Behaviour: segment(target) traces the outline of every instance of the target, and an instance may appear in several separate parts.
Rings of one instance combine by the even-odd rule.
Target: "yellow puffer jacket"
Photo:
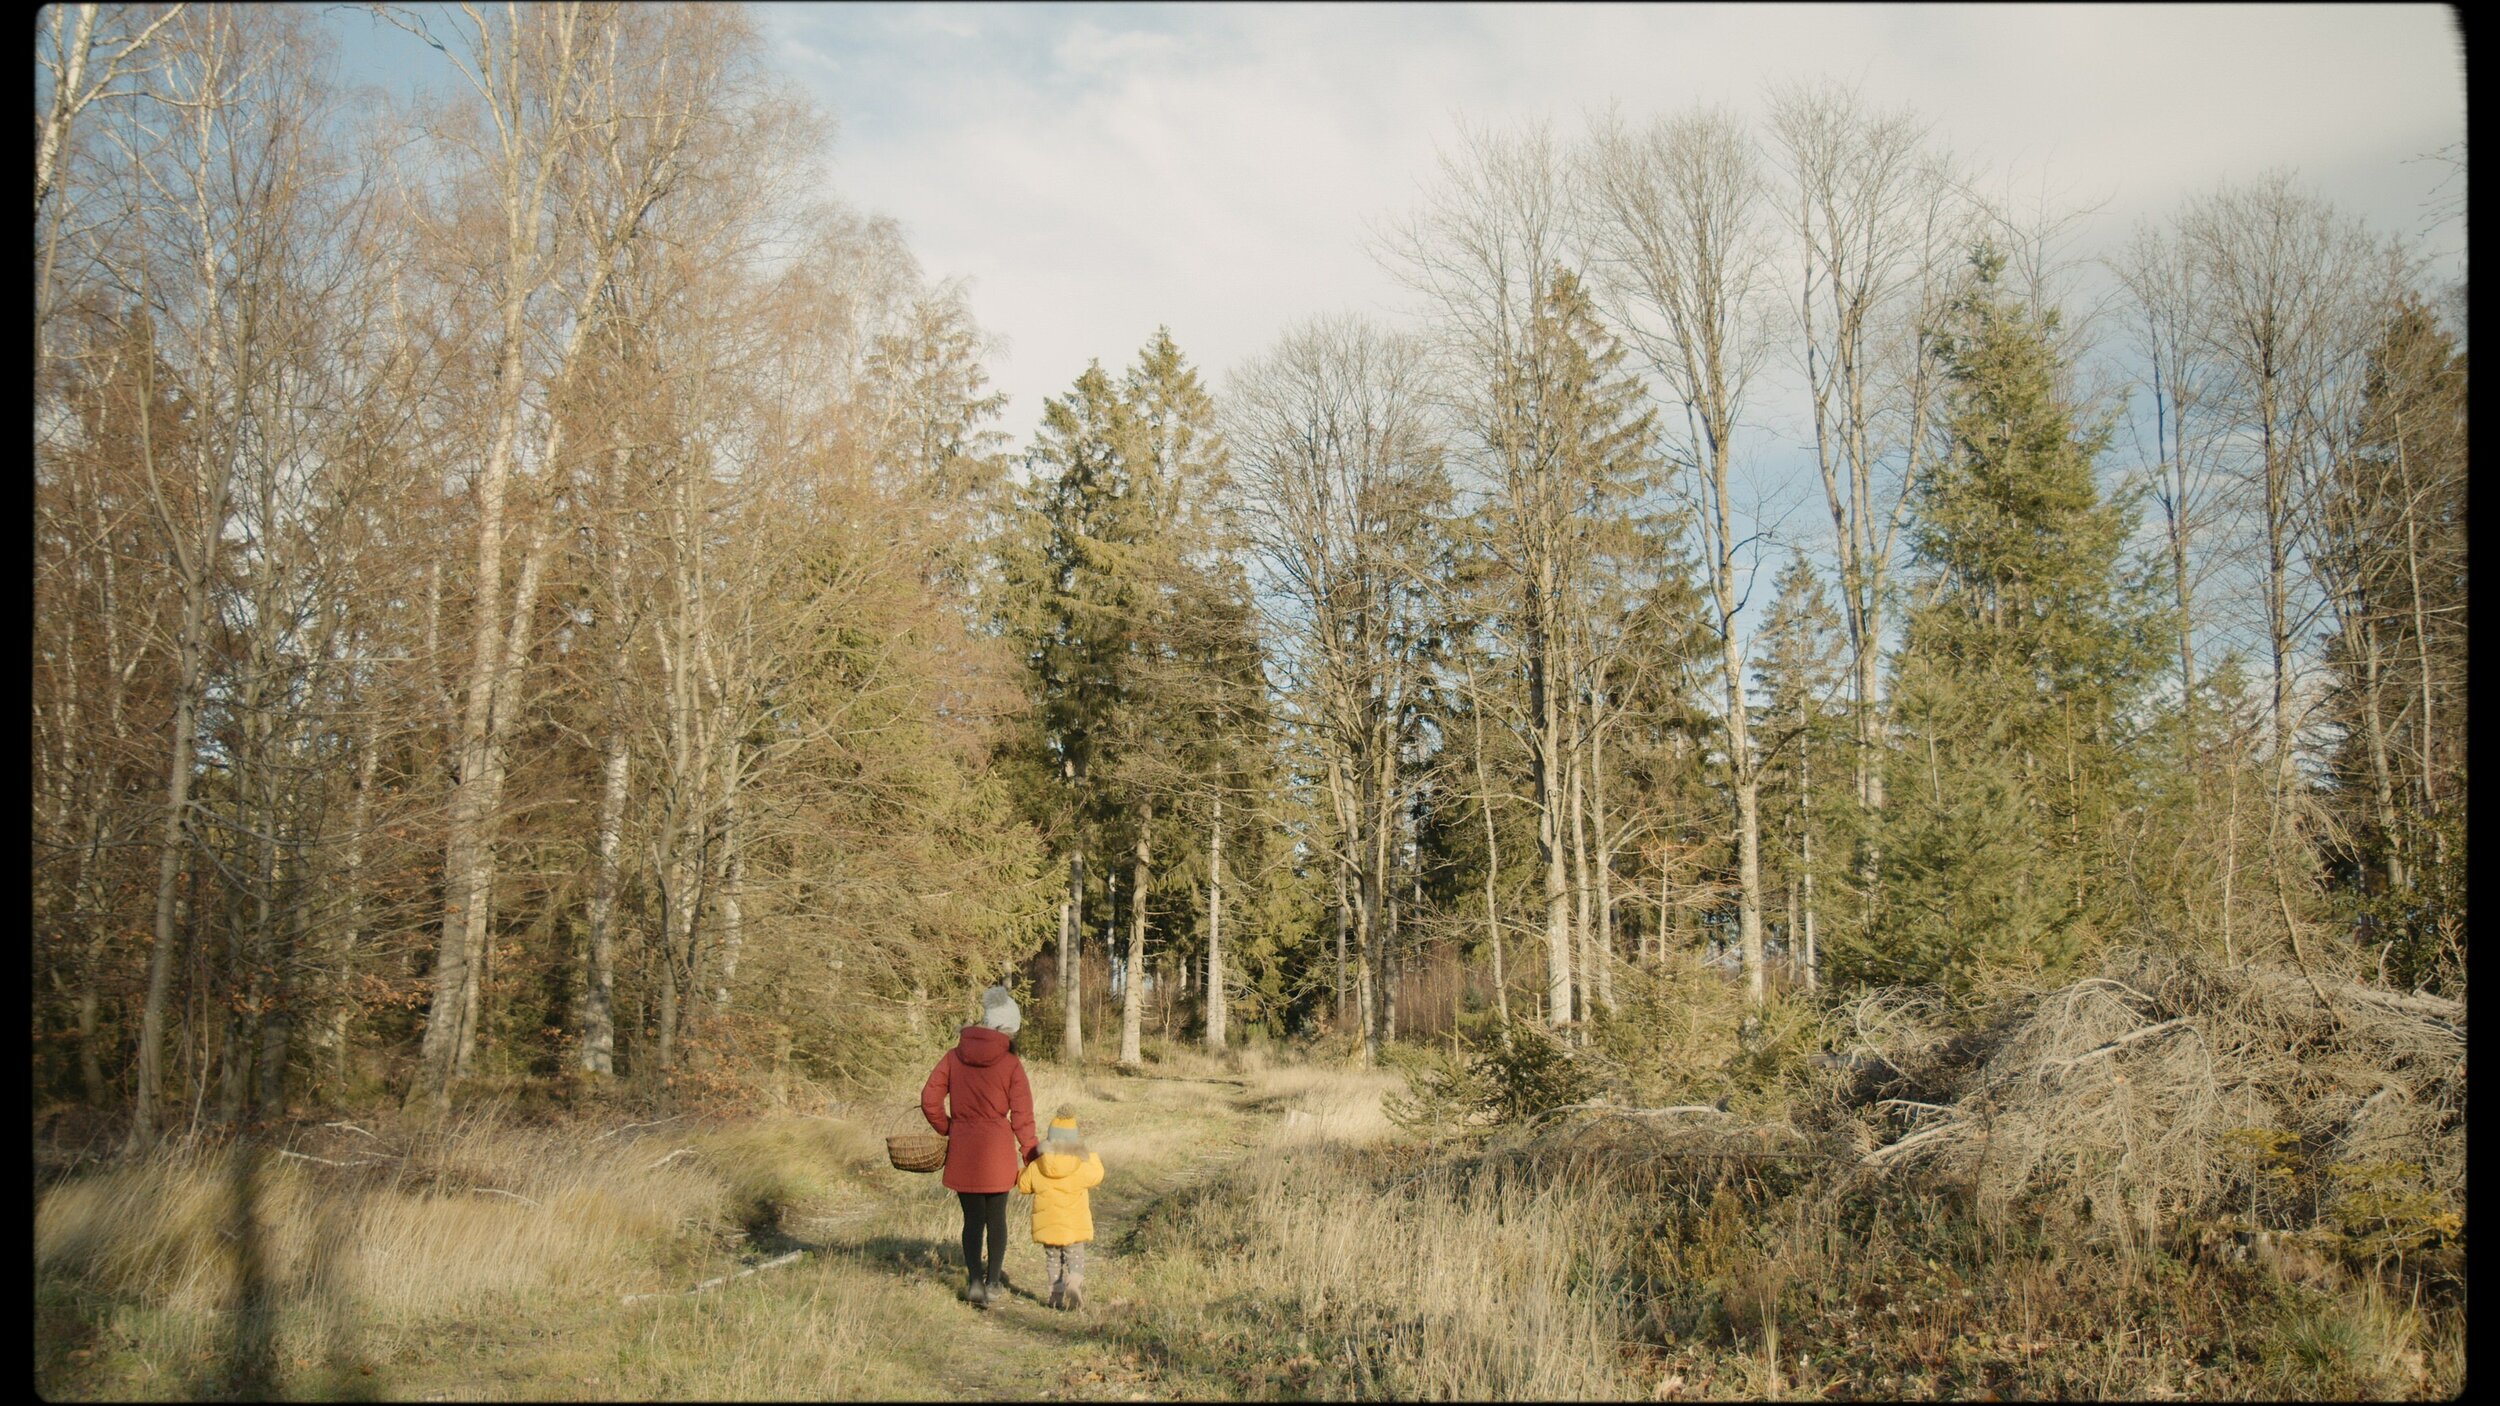
[[[1022,1169],[1015,1190],[1035,1196],[1032,1233],[1039,1244],[1061,1246],[1090,1241],[1094,1234],[1087,1189],[1101,1183],[1105,1172],[1098,1155],[1087,1150],[1077,1154],[1046,1151]]]

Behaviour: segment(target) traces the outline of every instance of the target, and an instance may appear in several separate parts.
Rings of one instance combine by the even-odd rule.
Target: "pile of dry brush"
[[[1784,1118],[1752,1125],[1719,1107],[1621,1108],[1588,1103],[1555,1109],[1526,1131],[1529,1148],[1622,1158],[1795,1158],[1822,1164],[1841,1181],[1905,1174],[1968,1186],[1983,1207],[2016,1204],[2126,1237],[2179,1216],[2227,1218],[2247,1205],[2269,1162],[2298,1162],[2318,1187],[2355,1168],[2406,1166],[2408,1180],[2445,1208],[2462,1207],[2466,1173],[2465,1020],[2464,1003],[2259,966],[2231,967],[2179,954],[2115,954],[2098,974],[2051,991],[2020,994],[1957,1020],[1930,995],[1876,992],[1834,1013],[1836,1053],[1815,1058]]]

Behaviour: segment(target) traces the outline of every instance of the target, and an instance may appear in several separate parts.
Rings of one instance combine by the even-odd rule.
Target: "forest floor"
[[[915,1079],[763,1115],[658,1117],[619,1109],[533,1121],[487,1102],[450,1128],[320,1122],[47,1179],[36,1190],[35,1386],[53,1400],[1988,1399],[2416,1399],[2452,1396],[2463,1384],[2463,1260],[2389,1290],[2324,1265],[2268,1267],[2155,1247],[2117,1255],[2031,1216],[1979,1222],[1948,1192],[1907,1180],[1836,1198],[1797,1171],[1626,1176],[1590,1147],[1542,1158],[1417,1137],[1385,1116],[1398,1073],[1167,1053],[1133,1074],[1029,1061],[1039,1113],[1071,1101],[1104,1164],[1082,1311],[1049,1308],[1025,1199],[1011,1199],[1006,1299],[985,1310],[963,1302],[958,1205],[934,1175],[893,1171],[882,1138],[918,1126]]]
[[[1030,1199],[1011,1200],[1006,1300],[984,1310],[964,1302],[957,1202],[934,1174],[902,1174],[884,1163],[882,1135],[920,1124],[901,1086],[834,1110],[739,1119],[715,1133],[635,1134],[605,1147],[635,1168],[674,1143],[686,1143],[717,1180],[747,1189],[728,1225],[715,1217],[701,1249],[634,1263],[626,1276],[603,1285],[559,1272],[545,1294],[494,1293],[489,1312],[393,1309],[373,1286],[392,1271],[367,1267],[361,1293],[309,1294],[304,1270],[276,1274],[294,1298],[332,1300],[327,1311],[178,1307],[181,1290],[123,1295],[38,1270],[37,1386],[52,1399],[592,1400],[643,1397],[962,1399],[1234,1397],[1243,1386],[1190,1355],[1162,1349],[1148,1316],[1139,1225],[1286,1130],[1306,1136],[1320,1124],[1294,1101],[1210,1064],[1204,1077],[1088,1070],[1080,1077],[1038,1062],[1031,1066],[1040,1116],[1071,1100],[1109,1173],[1091,1199],[1095,1225],[1082,1310],[1054,1311],[1042,1297],[1042,1249],[1030,1239]],[[563,1193],[504,1176],[538,1196],[496,1192],[556,1217]],[[262,1222],[285,1216],[294,1201],[261,1172]],[[794,1252],[802,1256],[697,1293],[689,1287]],[[1377,1125],[1378,1076],[1353,1075],[1371,1112],[1361,1123]],[[527,1207],[480,1199],[471,1214],[530,1216]],[[818,1160],[818,1175],[789,1172],[788,1162]],[[516,1259],[539,1252],[512,1237]],[[413,1252],[405,1273],[426,1276]]]

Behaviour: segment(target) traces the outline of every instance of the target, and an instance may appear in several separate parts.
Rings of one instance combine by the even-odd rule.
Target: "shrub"
[[[1400,1052],[1395,1058],[1408,1074],[1408,1093],[1392,1100],[1388,1110],[1391,1119],[1415,1131],[1450,1126],[1480,1128],[1524,1121],[1551,1110],[1588,1100],[1596,1082],[1587,1064],[1543,1025],[1515,1020],[1507,1025],[1489,1025],[1463,1038],[1465,1053],[1454,1059],[1435,1050]]]

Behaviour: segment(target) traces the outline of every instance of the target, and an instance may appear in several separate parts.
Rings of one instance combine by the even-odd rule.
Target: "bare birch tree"
[[[1739,932],[1748,996],[1764,1001],[1758,764],[1749,733],[1744,644],[1735,621],[1744,601],[1737,588],[1738,559],[1749,539],[1739,537],[1730,477],[1738,418],[1746,388],[1770,349],[1765,315],[1771,295],[1763,181],[1750,141],[1731,117],[1698,113],[1659,121],[1638,133],[1613,123],[1594,133],[1587,180],[1598,266],[1616,293],[1623,327],[1682,406],[1685,431],[1678,448],[1704,488],[1701,523],[1722,662],[1726,767],[1734,803],[1740,891]]]
[[[1922,339],[1942,305],[1951,272],[1964,252],[1965,220],[1955,174],[1945,158],[1927,150],[1929,126],[1910,111],[1870,112],[1855,91],[1829,82],[1781,89],[1772,96],[1770,130],[1789,177],[1788,228],[1798,241],[1802,276],[1794,296],[1820,477],[1833,527],[1835,560],[1852,667],[1853,769],[1863,837],[1856,859],[1862,921],[1872,921],[1878,860],[1872,822],[1885,805],[1882,758],[1886,729],[1880,693],[1884,621],[1895,549],[1918,480],[1927,466],[1938,383]]]
[[[1355,877],[1348,890],[1362,1055],[1374,1059],[1375,1013],[1370,995],[1381,976],[1390,837],[1401,798],[1395,757],[1420,678],[1427,517],[1446,495],[1439,448],[1430,428],[1426,364],[1418,344],[1347,317],[1305,323],[1237,375],[1228,394],[1227,435],[1245,494],[1248,534],[1263,577],[1271,636],[1285,642],[1280,661],[1301,720],[1323,760],[1338,840],[1337,870]]]
[[[1502,522],[1496,548],[1520,595],[1514,628],[1529,700],[1527,726],[1544,882],[1547,961],[1546,1020],[1560,1028],[1573,1017],[1573,930],[1568,872],[1568,741],[1562,602],[1569,587],[1571,489],[1560,460],[1565,451],[1538,390],[1545,371],[1534,343],[1557,277],[1572,265],[1567,161],[1546,127],[1533,126],[1511,133],[1466,130],[1456,151],[1441,154],[1438,181],[1386,251],[1393,266],[1421,296],[1434,317],[1446,366],[1444,395],[1465,435],[1462,458]]]

